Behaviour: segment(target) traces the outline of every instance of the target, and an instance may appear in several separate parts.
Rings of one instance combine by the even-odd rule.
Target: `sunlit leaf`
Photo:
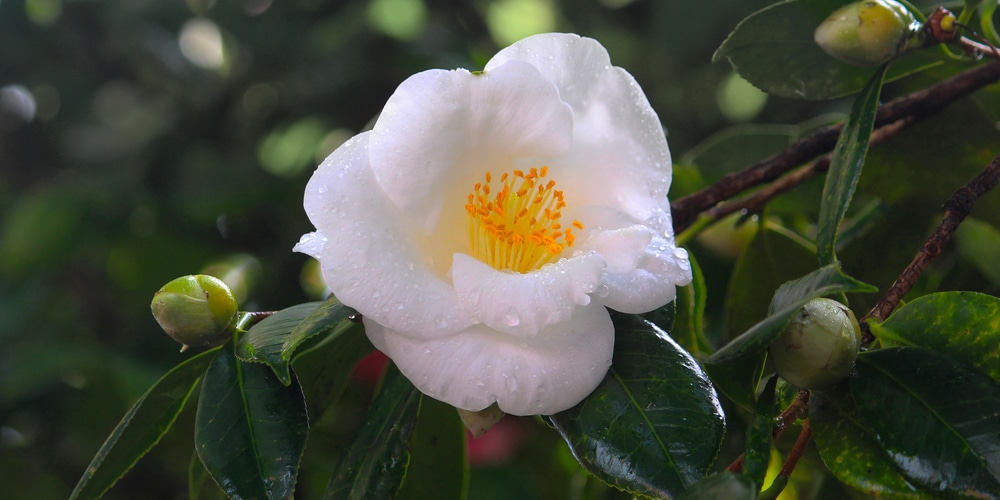
[[[87,499],[100,497],[158,442],[171,427],[218,350],[214,349],[199,354],[176,366],[156,382],[129,410],[109,436],[87,468],[71,495],[72,499]]]
[[[382,387],[348,450],[337,467],[324,495],[324,499],[345,499],[372,500],[393,498],[400,487],[410,460],[410,454],[407,443],[415,424],[421,397],[420,392],[391,364],[382,382]]]
[[[641,317],[616,313],[612,315],[616,330],[616,343],[613,364],[601,385],[576,407],[552,416],[550,420],[566,441],[581,464],[592,473],[611,485],[637,493],[653,496],[674,496],[700,480],[714,459],[725,430],[724,417],[713,387],[697,363],[663,331]]]
[[[908,500],[922,497],[915,487],[907,482],[903,475],[878,444],[875,438],[862,422],[853,400],[845,389],[840,390],[833,389],[825,391],[812,391],[809,403],[809,416],[813,438],[823,461],[837,479],[863,493],[881,498]]]
[[[873,76],[855,99],[851,112],[846,121],[833,152],[821,200],[817,231],[817,254],[822,265],[826,265],[836,261],[836,242],[837,234],[854,194],[866,157],[870,138],[879,104],[879,98],[887,66],[882,66]]]
[[[940,353],[920,348],[903,347],[873,351],[859,355],[855,371],[850,378],[850,389],[864,423],[876,436],[879,444],[904,474],[914,483],[938,492],[982,498],[993,498],[1000,488],[1000,385],[985,375]]]
[[[1000,382],[1000,298],[973,292],[941,292],[916,298],[898,310],[882,323],[870,322],[871,331],[877,338],[890,341],[895,345],[922,347],[946,354],[951,358],[971,364]]]
[[[196,418],[195,443],[198,454],[210,475],[229,497],[236,499],[253,499],[262,498],[283,499],[292,497],[308,430],[308,419],[301,389],[294,377],[290,386],[283,385],[266,365],[243,362],[235,356],[233,343],[226,343],[209,367],[202,385]]]
[[[417,421],[409,440],[410,460],[404,479],[396,498],[405,499],[435,498],[460,500],[465,498],[468,488],[469,474],[466,453],[466,432],[458,413],[454,407],[428,397],[421,397]]]
[[[728,59],[738,74],[762,90],[778,96],[804,99],[827,99],[858,92],[877,70],[841,62],[826,54],[813,40],[815,28],[836,9],[844,4],[844,0],[788,0],[767,7],[744,19],[716,51],[713,60]],[[937,52],[924,50],[911,53],[894,62],[888,77],[890,81],[939,64]]]
[[[708,476],[701,480],[677,497],[678,500],[755,500],[757,496],[758,487],[746,476],[726,471]]]

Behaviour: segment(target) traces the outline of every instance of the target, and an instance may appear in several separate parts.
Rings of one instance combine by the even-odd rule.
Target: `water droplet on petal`
[[[504,320],[506,325],[510,327],[514,327],[520,325],[520,319],[516,311],[512,308],[510,308],[505,315]]]
[[[323,194],[327,192],[328,191],[328,187],[324,185],[325,186],[320,186],[317,191],[319,192],[317,193]]]
[[[505,379],[506,386],[509,392],[513,393],[518,390],[518,383],[516,378],[512,377],[505,373],[504,375]]]
[[[610,293],[610,288],[605,284],[599,284],[596,289],[595,292],[597,296],[603,298],[607,297]]]
[[[423,353],[426,354],[431,354],[431,349],[427,347],[424,347],[423,349]]]

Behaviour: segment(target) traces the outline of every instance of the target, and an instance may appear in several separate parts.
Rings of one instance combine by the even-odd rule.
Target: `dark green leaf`
[[[435,498],[460,500],[466,497],[469,478],[468,462],[466,458],[466,432],[458,413],[454,407],[428,397],[422,397],[416,424],[409,441],[411,456],[402,485],[396,498],[405,499]]]
[[[410,458],[407,442],[415,425],[421,394],[398,370],[391,364],[382,382],[382,387],[349,449],[336,470],[327,487],[324,499],[392,499],[402,483]]]
[[[87,499],[100,497],[161,439],[170,428],[183,408],[194,388],[218,350],[213,349],[199,354],[176,366],[156,382],[129,410],[109,436],[87,468],[71,495],[72,499]]]
[[[667,333],[638,316],[612,313],[616,331],[616,343],[613,364],[601,385],[576,407],[550,417],[550,421],[567,442],[576,457],[585,468],[609,484],[640,494],[666,497],[678,494],[701,479],[716,455],[725,429],[724,417],[713,387],[694,359],[674,342]]]
[[[770,460],[772,435],[775,419],[779,411],[776,396],[777,375],[772,375],[765,385],[761,394],[756,403],[754,413],[746,435],[744,459],[742,473],[751,479],[754,484],[763,484]]]
[[[202,385],[196,419],[195,442],[198,454],[212,478],[233,499],[291,498],[294,488],[308,430],[308,418],[301,388],[294,377],[290,386],[283,385],[265,365],[241,362],[234,354],[234,342],[225,345],[209,367]]]
[[[1000,286],[1000,264],[1000,230],[988,223],[969,217],[962,222],[954,236],[960,256],[971,264],[994,284]]]
[[[237,347],[237,355],[246,362],[262,362],[268,364],[283,383],[287,385],[291,382],[289,363],[295,351],[305,340],[320,334],[330,332],[337,336],[350,326],[347,318],[355,314],[354,310],[332,298],[324,303],[312,303],[300,304],[283,310],[265,319],[253,327],[241,338]]]
[[[862,422],[853,400],[845,389],[841,390],[832,389],[827,391],[812,391],[809,403],[809,416],[813,438],[824,463],[840,481],[866,494],[880,498],[905,499],[917,499],[921,497],[916,488],[907,481]]]
[[[831,13],[844,4],[845,0],[790,0],[766,7],[743,20],[722,44],[713,57],[716,62],[726,57],[739,75],[766,92],[779,96],[804,99],[827,99],[858,92],[877,70],[841,62],[826,54],[814,41],[814,29]],[[940,64],[939,55],[934,51],[915,51],[894,62],[888,81]]]
[[[676,301],[672,301],[657,309],[639,315],[644,319],[652,323],[664,331],[671,331],[673,326],[676,313]]]
[[[879,104],[879,99],[887,65],[883,65],[871,78],[859,95],[855,98],[851,112],[845,123],[833,152],[822,195],[817,230],[817,252],[821,265],[827,265],[836,261],[836,242],[837,234],[854,194],[866,157],[870,138]]]
[[[842,273],[837,264],[830,264],[796,280],[785,283],[776,291],[770,305],[771,314],[766,319],[755,325],[711,356],[705,361],[709,363],[720,363],[761,352],[780,334],[796,312],[807,302],[812,299],[838,293],[875,291],[874,287],[860,282]]]
[[[748,354],[719,363],[705,362],[704,368],[719,391],[732,401],[748,410],[752,411],[756,400],[756,394],[761,378],[764,374],[766,356],[766,352]]]
[[[705,477],[679,496],[677,500],[756,500],[758,487],[746,476],[726,471]]]
[[[209,477],[208,473],[197,454],[197,452],[193,452],[188,467],[188,500],[198,500],[201,496],[201,492],[204,485]]]
[[[374,350],[364,331],[363,324],[349,321],[337,325],[335,334],[329,335],[316,345],[298,353],[292,361],[293,369],[302,386],[310,416],[310,420],[317,421],[326,409],[335,403],[350,380],[351,373],[359,361]]]
[[[870,322],[871,332],[880,339],[889,341],[897,345],[922,347],[944,353],[955,359],[971,364],[1000,382],[1000,298],[973,292],[942,292],[916,298],[898,310],[883,323]]]
[[[980,498],[994,498],[1000,488],[1000,387],[987,376],[942,354],[925,349],[905,347],[879,350],[859,355],[855,372],[850,379],[850,389],[866,426],[875,433],[878,442],[904,474],[914,483],[934,491]]]
[[[745,332],[768,314],[771,298],[781,285],[809,273],[816,269],[816,259],[814,249],[809,243],[800,237],[782,228],[766,224],[754,237],[736,262],[726,294],[725,317],[727,339],[731,339]]]
[[[705,335],[704,326],[705,309],[707,302],[707,289],[704,276],[700,266],[693,255],[689,255],[693,277],[691,284],[677,289],[677,297],[675,301],[676,312],[673,327],[670,331],[673,338],[686,350],[696,357],[711,353],[714,349],[711,343]]]

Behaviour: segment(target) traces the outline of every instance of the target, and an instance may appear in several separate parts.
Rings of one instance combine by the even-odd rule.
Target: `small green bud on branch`
[[[167,334],[183,345],[181,352],[192,346],[209,346],[221,343],[232,335],[236,327],[238,305],[230,289],[223,281],[209,275],[189,275],[170,281],[154,294],[151,307],[155,319]]]
[[[818,297],[806,303],[778,339],[771,344],[769,352],[778,374],[790,383],[805,389],[820,389],[832,386],[844,379],[852,369],[860,347],[861,331],[858,322],[852,311],[837,301]]]
[[[863,66],[876,66],[890,61],[909,50],[922,47],[924,34],[921,26],[905,6],[894,0],[867,0],[846,5],[834,12],[818,26],[814,33],[814,40],[825,52],[833,57],[848,63]]]

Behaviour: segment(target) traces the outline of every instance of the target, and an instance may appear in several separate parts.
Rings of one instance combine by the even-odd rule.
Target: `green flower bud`
[[[920,25],[906,7],[894,0],[867,0],[846,5],[834,12],[818,26],[814,33],[814,40],[825,52],[833,57],[848,63],[863,66],[875,66],[890,61],[910,49],[922,47],[923,32]]]
[[[835,300],[819,298],[810,301],[801,309],[778,339],[771,344],[769,353],[778,374],[788,382],[805,389],[819,389],[829,387],[844,379],[852,369],[859,350],[861,332],[857,319],[849,309]]]
[[[151,307],[155,319],[167,334],[183,345],[182,352],[191,346],[208,346],[220,343],[229,338],[235,330],[237,315],[237,303],[230,289],[223,281],[209,275],[191,275],[178,278],[166,284],[154,295]]]

